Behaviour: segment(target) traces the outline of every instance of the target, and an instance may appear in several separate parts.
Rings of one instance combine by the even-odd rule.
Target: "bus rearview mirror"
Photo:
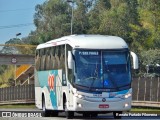
[[[73,62],[72,52],[70,51],[68,51],[68,67],[69,69],[73,69],[73,65],[74,61]]]
[[[133,61],[133,69],[138,69],[139,68],[138,63],[138,59],[137,55],[133,52],[131,51],[130,53],[132,57]]]

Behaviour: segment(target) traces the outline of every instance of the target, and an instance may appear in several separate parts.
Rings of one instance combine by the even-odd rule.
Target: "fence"
[[[133,100],[138,101],[149,101],[160,102],[160,79],[155,77],[153,78],[154,77],[148,78],[144,78],[138,77],[140,78],[134,78],[132,82],[133,94]]]
[[[34,85],[32,84],[28,85],[20,86],[17,86],[4,88],[0,88],[0,104],[6,104],[21,103],[34,103],[35,95],[34,89]]]
[[[132,82],[132,86],[133,90],[132,95],[133,102],[132,103],[133,106],[138,106],[155,107],[159,107],[160,109],[160,78],[158,77],[140,77],[138,78],[134,78]]]
[[[156,107],[160,107],[160,78],[145,78],[140,77],[138,78],[134,78],[132,82],[133,93],[132,100],[133,98],[133,102],[132,105],[137,106],[147,106]],[[26,85],[22,86],[18,86],[5,88],[0,88],[0,104],[18,103],[34,103],[35,95],[34,89],[34,85]]]

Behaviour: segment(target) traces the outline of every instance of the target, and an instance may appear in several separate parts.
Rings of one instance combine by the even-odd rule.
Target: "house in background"
[[[17,85],[21,85],[34,84],[34,66],[33,65],[25,64],[26,65],[22,65],[17,68],[16,67],[15,78],[15,87]]]

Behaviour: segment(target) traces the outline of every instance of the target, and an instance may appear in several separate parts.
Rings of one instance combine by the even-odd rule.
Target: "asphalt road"
[[[1,117],[0,118],[0,120],[21,120],[23,116],[23,120],[33,120],[31,119],[36,120],[66,120],[66,118],[64,112],[60,113],[59,113],[58,117],[41,117],[41,111],[37,109],[0,109],[0,116],[1,116],[2,116],[2,112],[3,113],[3,117]],[[156,114],[152,113],[151,114],[143,112],[144,113],[140,113],[136,112],[137,113],[123,113],[122,115],[122,119],[160,119],[160,115],[156,116]],[[98,117],[94,118],[85,118],[80,114],[75,114],[75,117],[72,119],[70,120],[87,120],[85,119],[89,120],[96,119],[94,120],[110,119],[114,119],[113,114],[111,113],[107,113],[109,114],[99,114]],[[28,114],[29,116],[31,112],[32,113],[34,112],[37,114],[33,114],[37,117],[28,117]],[[6,117],[10,115],[13,117]],[[20,115],[19,118],[18,116],[17,118],[17,114],[19,115]],[[17,113],[16,115],[15,113],[16,113]],[[19,114],[18,113],[21,113]]]

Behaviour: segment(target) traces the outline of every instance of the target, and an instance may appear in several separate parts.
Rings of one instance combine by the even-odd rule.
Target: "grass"
[[[156,108],[145,108],[142,107],[138,108],[132,108],[130,112],[133,113],[145,113],[156,114],[160,114],[160,109]]]
[[[0,109],[4,108],[8,109],[7,108],[13,109],[11,108],[18,108],[16,109],[21,108],[34,108],[32,109],[36,108],[35,104],[16,104],[14,105],[0,105]]]
[[[160,109],[156,108],[151,109],[153,108],[133,108],[130,110],[134,112],[135,111],[160,111]]]

